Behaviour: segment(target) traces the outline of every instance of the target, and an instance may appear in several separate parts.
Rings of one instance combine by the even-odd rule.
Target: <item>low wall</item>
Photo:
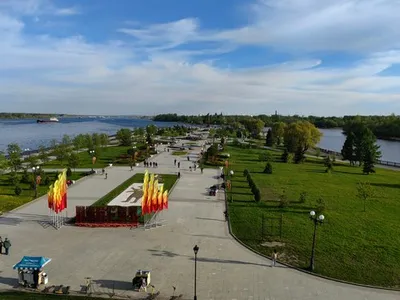
[[[91,206],[77,206],[76,209],[75,225],[79,226],[94,227],[135,227],[139,226],[139,215],[138,211],[139,207],[135,206],[126,207],[114,206],[95,207]]]

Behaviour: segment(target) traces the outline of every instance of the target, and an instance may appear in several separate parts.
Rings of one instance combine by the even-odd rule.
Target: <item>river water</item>
[[[131,128],[144,127],[150,124],[154,124],[159,127],[164,127],[176,125],[176,123],[160,122],[154,122],[150,120],[123,118],[59,118],[59,123],[36,123],[36,119],[8,120],[0,120],[0,151],[5,151],[9,143],[16,143],[24,150],[32,150],[36,149],[41,145],[48,146],[52,139],[61,140],[63,135],[67,134],[71,136],[75,136],[82,133],[99,133],[114,134],[121,128]]]
[[[321,148],[328,149],[333,151],[340,152],[344,143],[346,136],[343,134],[341,129],[320,129],[323,135],[319,144],[317,145]],[[400,162],[400,142],[396,141],[390,141],[377,139],[377,143],[380,147],[380,150],[382,154],[381,160],[389,161],[394,162]]]

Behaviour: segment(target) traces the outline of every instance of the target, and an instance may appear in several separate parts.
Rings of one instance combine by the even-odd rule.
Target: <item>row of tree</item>
[[[160,114],[154,117],[155,121],[179,122],[190,124],[215,125],[226,125],[233,130],[244,129],[251,134],[255,134],[260,133],[263,127],[270,127],[277,122],[281,122],[288,124],[300,121],[308,121],[318,128],[343,128],[346,133],[353,122],[363,122],[378,138],[389,139],[393,139],[400,138],[400,117],[395,115],[383,116],[355,116],[333,117],[301,116],[297,115],[289,116],[278,115],[280,114],[251,116],[241,115],[226,115],[214,113],[216,114],[195,115]],[[238,131],[243,134],[243,131]],[[240,138],[243,136],[236,136]]]

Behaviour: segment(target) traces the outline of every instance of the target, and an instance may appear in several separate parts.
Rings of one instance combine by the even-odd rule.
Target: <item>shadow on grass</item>
[[[337,171],[334,169],[332,173],[348,174],[351,175],[358,175],[356,176],[364,175],[362,172],[358,173],[343,171]]]
[[[379,183],[372,183],[369,185],[379,187],[384,187],[397,189],[400,188],[400,184],[395,184]]]
[[[247,193],[243,192],[232,192],[232,195],[250,195],[248,196],[254,195],[250,192]]]
[[[228,260],[213,258],[205,258],[199,257],[198,256],[197,261],[202,262],[215,263],[232,264],[251,265],[258,266],[267,267],[270,265],[268,264],[261,264],[243,261],[233,260]],[[194,258],[192,257],[191,256],[190,260],[194,261]]]

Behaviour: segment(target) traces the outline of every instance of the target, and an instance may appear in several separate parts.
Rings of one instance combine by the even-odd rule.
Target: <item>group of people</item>
[[[158,163],[156,162],[152,162],[144,161],[144,167],[158,167]]]
[[[3,248],[5,249],[5,253],[4,254],[6,255],[10,254],[9,253],[9,250],[11,246],[11,243],[9,239],[7,238],[3,239],[5,240],[3,242],[1,235],[0,237],[0,254],[3,254],[3,249]]]

